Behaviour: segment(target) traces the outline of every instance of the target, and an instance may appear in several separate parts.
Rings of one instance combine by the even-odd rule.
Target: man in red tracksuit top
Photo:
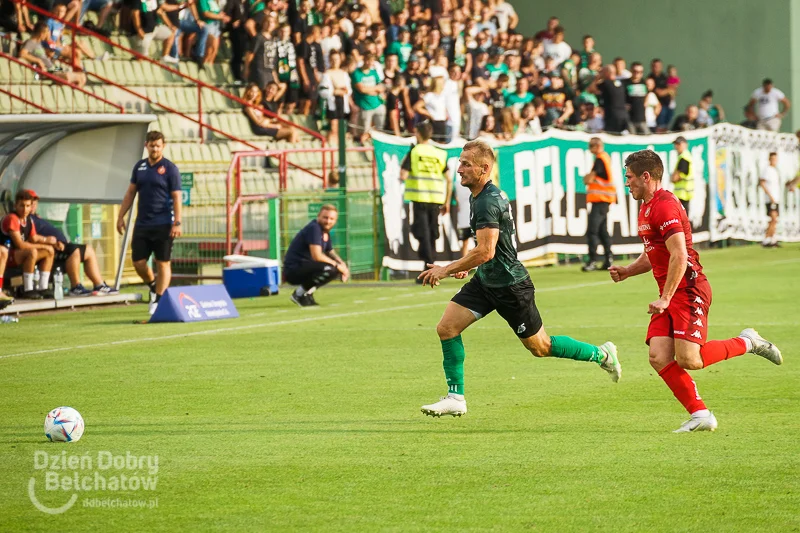
[[[651,150],[642,150],[629,155],[626,160],[626,184],[635,200],[643,200],[638,219],[638,233],[644,244],[644,252],[630,265],[623,267],[611,266],[610,274],[614,282],[620,282],[630,277],[652,271],[659,287],[660,298],[648,305],[651,319],[646,338],[649,349],[650,363],[692,417],[674,432],[713,431],[717,428],[716,418],[706,407],[699,394],[695,383],[686,371],[701,369],[718,362],[747,353],[754,353],[778,365],[782,363],[781,351],[773,344],[763,338],[752,328],[745,329],[738,336],[725,340],[707,340],[708,317],[712,298],[711,286],[703,272],[698,253],[692,247],[691,225],[679,200],[670,192],[662,188],[663,164],[659,156]]]

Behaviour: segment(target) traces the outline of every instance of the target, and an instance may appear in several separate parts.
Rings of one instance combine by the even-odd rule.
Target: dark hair
[[[622,57],[617,56],[613,61],[615,63],[619,61],[624,61],[626,60]]]
[[[162,142],[166,142],[165,137],[160,131],[151,131],[147,133],[146,138],[146,143],[157,142],[155,141],[161,140]]]
[[[642,63],[637,61],[636,61],[632,63],[631,66],[632,69],[638,67],[643,67]]]
[[[770,152],[768,156],[769,157],[777,156],[777,152]]]
[[[708,97],[713,97],[713,92],[712,90],[708,90],[702,94],[701,99],[710,98]]]
[[[635,176],[641,176],[644,172],[648,172],[654,180],[661,181],[663,174],[663,163],[660,157],[652,150],[647,149],[638,151],[631,154],[625,159],[625,167],[631,171]]]
[[[773,83],[771,79],[770,78],[766,78],[762,81],[762,85],[772,85]]]
[[[564,32],[564,27],[560,25],[559,25],[555,27],[553,31],[554,34],[563,34]]]
[[[33,35],[37,35],[42,34],[44,30],[49,29],[47,19],[41,18],[42,19],[38,20],[32,32]]]
[[[592,35],[586,34],[585,36],[584,34],[583,40],[585,41],[587,39],[593,39]]]
[[[429,120],[425,120],[416,125],[417,134],[418,134],[422,140],[427,140],[431,139],[433,132],[433,128],[432,124]]]
[[[32,201],[37,198],[32,194],[30,190],[22,189],[16,192],[15,198],[15,202],[26,201]]]
[[[657,62],[661,63],[662,61],[661,59],[657,58],[653,58],[651,61],[651,65]]]

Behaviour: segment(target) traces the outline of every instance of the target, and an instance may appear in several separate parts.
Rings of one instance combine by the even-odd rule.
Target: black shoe
[[[54,294],[55,294],[53,290],[52,290],[46,289],[48,290],[42,290],[38,291],[43,299],[53,299],[55,298]]]
[[[304,307],[308,304],[306,304],[305,296],[297,297],[295,293],[293,291],[290,296],[290,300],[294,303],[301,307]]]
[[[27,291],[24,291],[22,296],[24,299],[33,300],[39,300],[43,299],[43,297],[42,293],[36,290],[31,290]]]
[[[584,265],[581,269],[584,272],[590,272],[597,271],[598,269],[595,263],[589,263]]]
[[[611,267],[613,263],[612,261],[607,261],[603,263],[603,264],[600,268],[601,270],[608,271]]]
[[[320,305],[315,301],[313,294],[307,294],[302,297],[305,301],[305,306],[316,306]]]

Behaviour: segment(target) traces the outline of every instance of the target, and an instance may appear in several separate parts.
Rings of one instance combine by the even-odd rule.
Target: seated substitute
[[[313,295],[318,288],[339,277],[345,283],[349,278],[350,274],[347,266],[333,249],[330,236],[330,231],[336,223],[338,216],[338,210],[334,205],[326,204],[321,207],[316,219],[310,222],[295,236],[290,244],[284,259],[284,274],[287,282],[298,286],[291,296],[292,301],[302,307],[318,305]]]
[[[39,197],[34,190],[27,190],[33,198],[31,214],[29,218],[33,223],[39,235],[46,238],[53,237],[59,243],[63,244],[63,250],[55,251],[55,262],[64,262],[65,270],[70,282],[70,296],[105,295],[117,294],[119,291],[107,285],[102,278],[94,249],[90,244],[81,244],[71,243],[65,234],[48,221],[41,218],[37,215]],[[93,292],[87,289],[80,283],[80,266],[82,262],[84,266],[84,271],[93,284]]]
[[[53,296],[47,290],[55,254],[55,250],[63,251],[63,244],[59,243],[54,237],[44,237],[37,234],[34,223],[29,217],[32,207],[33,197],[28,190],[21,190],[16,194],[14,211],[5,216],[0,223],[0,242],[9,249],[8,267],[22,266],[23,275],[23,297],[29,299],[40,299]],[[38,264],[40,274],[38,290],[34,289],[34,268]]]

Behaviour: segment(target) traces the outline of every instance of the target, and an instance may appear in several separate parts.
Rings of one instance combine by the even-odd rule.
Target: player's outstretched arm
[[[634,262],[627,266],[620,266],[612,265],[609,269],[610,276],[615,283],[621,282],[630,277],[646,273],[652,269],[652,266],[646,253],[644,251]]]
[[[477,230],[476,234],[478,245],[467,253],[464,257],[445,266],[427,265],[430,268],[420,274],[419,279],[423,280],[423,285],[431,285],[431,287],[438,285],[439,280],[454,275],[460,279],[465,277],[459,273],[466,272],[483,264],[490,260],[494,257],[496,245],[499,238],[499,228],[483,228]]]

